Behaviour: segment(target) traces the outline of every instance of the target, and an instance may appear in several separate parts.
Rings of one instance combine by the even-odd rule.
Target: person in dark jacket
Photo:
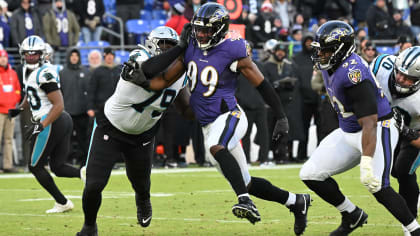
[[[264,64],[264,69],[263,71],[266,79],[268,79],[275,89],[280,98],[285,110],[286,115],[289,121],[289,137],[281,137],[280,145],[271,147],[274,155],[274,159],[277,164],[282,164],[288,162],[292,156],[292,141],[297,139],[299,140],[302,138],[300,125],[299,114],[300,109],[297,109],[299,104],[298,101],[299,97],[298,92],[297,79],[293,70],[292,63],[287,59],[288,57],[287,53],[288,51],[287,47],[283,44],[279,42],[275,47],[268,60]],[[271,133],[274,127],[275,121],[271,107],[268,111],[268,125],[269,133]]]
[[[101,37],[102,30],[103,28],[101,22],[102,16],[105,12],[105,8],[104,5],[103,0],[80,0],[75,3],[78,15],[79,13],[79,25],[81,26],[81,30],[83,37],[84,42],[87,43],[93,41],[99,41]]]
[[[89,118],[87,114],[87,93],[90,77],[89,69],[81,65],[80,53],[78,49],[72,49],[68,54],[66,66],[60,72],[60,80],[64,103],[64,108],[70,115],[73,121],[73,134],[79,150],[80,156],[79,156],[82,166],[84,166],[86,160],[88,147],[88,130]],[[74,149],[71,153],[75,153]]]
[[[393,20],[390,13],[392,12],[387,8],[385,0],[376,0],[375,4],[370,7],[367,11],[367,17],[366,19],[368,27],[368,34],[370,39],[391,39],[394,37],[394,33]]]
[[[103,111],[103,108],[106,101],[114,92],[118,81],[120,76],[121,66],[114,63],[115,55],[111,48],[104,48],[104,63],[93,71],[93,73],[89,83],[88,94],[88,109],[87,114],[93,118],[98,111]]]
[[[27,36],[33,35],[37,35],[44,38],[43,30],[41,21],[41,17],[38,12],[35,8],[31,6],[31,0],[21,0],[21,4],[19,8],[14,11],[12,16],[10,20],[10,25],[12,40],[11,42],[12,46],[16,46],[22,42]]]
[[[298,161],[303,161],[308,158],[307,151],[307,147],[309,132],[310,124],[312,117],[314,117],[315,123],[318,127],[319,119],[318,106],[319,96],[316,92],[312,90],[311,85],[311,80],[313,72],[313,66],[311,58],[312,49],[310,45],[314,39],[314,35],[307,33],[302,39],[302,51],[294,56],[293,61],[294,70],[299,81],[299,88],[301,96],[301,119],[303,127],[303,140],[299,141],[298,155],[297,157]]]

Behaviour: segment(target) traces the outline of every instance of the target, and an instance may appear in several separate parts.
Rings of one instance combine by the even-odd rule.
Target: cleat
[[[86,166],[82,166],[84,167],[81,167],[80,172],[80,177],[84,184],[86,184]]]
[[[417,228],[417,229],[409,233],[410,236],[420,236],[420,228]]]
[[[81,231],[77,233],[76,232],[76,236],[98,236],[97,227],[96,223],[94,226],[88,226],[84,224]]]
[[[234,205],[232,208],[232,213],[239,218],[245,218],[253,224],[261,220],[260,214],[259,213],[256,207],[250,198],[246,196],[242,196],[244,197],[239,197],[239,203]]]
[[[152,218],[152,206],[150,200],[150,199],[145,200],[141,200],[137,197],[138,195],[136,194],[137,215],[138,223],[143,227],[147,227],[150,225]]]
[[[56,202],[53,208],[46,211],[47,214],[54,213],[61,213],[69,211],[73,209],[74,207],[74,205],[71,200],[68,199],[66,204],[63,205]]]
[[[330,233],[330,236],[345,236],[349,234],[356,229],[363,226],[363,224],[367,223],[367,221],[368,215],[361,209],[357,207],[354,211],[350,213],[346,212],[341,212],[342,216],[342,221],[340,226],[334,231]]]
[[[289,206],[290,211],[294,214],[295,220],[294,227],[294,231],[296,235],[301,235],[305,231],[307,224],[307,218],[308,210],[311,205],[312,200],[310,195],[308,194],[296,194],[296,201],[294,205]]]

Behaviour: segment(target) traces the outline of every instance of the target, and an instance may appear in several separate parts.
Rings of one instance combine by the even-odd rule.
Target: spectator
[[[10,24],[12,40],[11,42],[12,46],[17,46],[28,36],[33,35],[37,35],[43,37],[44,35],[42,26],[41,21],[41,17],[38,12],[35,8],[31,6],[31,0],[21,0],[20,7],[14,11],[10,20]]]
[[[289,59],[291,59],[296,53],[301,52],[303,47],[301,43],[302,39],[302,27],[299,25],[295,25],[290,36],[288,37],[289,45],[288,51],[289,55]]]
[[[249,19],[249,6],[247,5],[243,5],[242,9],[241,16],[236,19],[232,21],[232,23],[237,24],[241,24],[245,26],[245,38],[247,39],[251,39],[252,35],[251,29],[252,31],[252,25],[250,20]]]
[[[363,48],[362,47],[360,56],[370,65],[376,57],[377,55],[377,53],[375,45],[370,42],[367,42]]]
[[[412,32],[410,26],[409,26],[403,21],[402,16],[402,12],[397,10],[396,9],[393,13],[394,27],[394,37],[392,38],[397,38],[403,36],[410,37],[408,38],[415,39],[415,35]]]
[[[376,0],[375,4],[370,7],[367,12],[367,17],[366,19],[368,27],[368,34],[370,39],[391,39],[394,37],[393,20],[390,14],[389,10],[386,6],[385,0]]]
[[[184,14],[185,18],[189,21],[191,21],[193,17],[194,14],[199,7],[207,1],[205,0],[186,0],[186,2]]]
[[[313,17],[316,18],[321,14],[324,12],[325,2],[325,1],[304,0],[303,0],[298,0],[300,1],[296,1],[296,10],[302,14],[305,22],[309,22],[309,19]]]
[[[71,10],[67,10],[64,0],[53,0],[52,7],[43,17],[44,32],[45,34],[47,44],[48,42],[55,50],[55,57],[54,61],[60,64],[62,55],[64,52],[64,47],[68,47],[75,46],[77,43],[79,38],[80,28],[77,20],[75,14]],[[62,47],[63,49],[59,48]]]
[[[279,17],[283,28],[284,28],[288,29],[290,26],[290,13],[292,6],[292,4],[285,0],[275,0],[273,4],[274,12],[276,13],[277,17]]]
[[[10,18],[11,18],[12,14],[13,13],[8,10],[8,3],[4,0],[0,0],[0,16],[1,20],[7,23],[8,23]]]
[[[312,27],[308,30],[315,33],[321,25],[327,22],[328,20],[326,15],[322,14],[318,16],[317,20],[317,24],[312,25]]]
[[[87,43],[93,41],[99,41],[101,38],[102,28],[103,30],[102,23],[102,17],[105,11],[103,0],[79,0],[77,3],[78,14],[80,15],[79,22],[81,29],[83,37],[84,42]]]
[[[419,42],[420,40],[420,0],[413,0],[412,2],[410,14],[411,24],[411,30]]]
[[[98,67],[102,64],[102,56],[99,50],[93,50],[89,52],[88,56],[89,70],[92,72]]]
[[[21,89],[17,75],[15,71],[11,67],[8,63],[8,54],[4,49],[0,49],[0,86],[1,84],[0,93],[0,148],[2,143],[2,139],[3,137],[4,143],[2,151],[3,155],[3,170],[5,173],[18,172],[13,166],[13,137],[15,121],[15,118],[8,118],[8,110],[16,108],[20,101],[21,97]]]
[[[272,146],[271,149],[273,150],[274,158],[277,164],[282,164],[288,162],[292,156],[291,157],[292,145],[292,140],[298,136],[299,128],[300,122],[297,118],[296,113],[299,112],[298,107],[295,100],[298,99],[297,92],[298,92],[296,84],[297,80],[293,70],[292,63],[288,60],[287,53],[287,47],[283,44],[279,42],[275,47],[271,55],[264,65],[265,78],[268,79],[275,89],[280,98],[289,122],[289,137],[284,136],[277,147]],[[276,119],[271,108],[269,108],[267,116],[268,118],[268,124],[269,134],[273,132]]]
[[[253,32],[251,40],[252,40],[253,47],[258,48],[262,48],[261,42],[262,43],[263,43],[270,39],[275,38],[278,30],[275,24],[276,19],[272,4],[268,2],[265,2],[261,7],[261,11],[259,12],[258,13],[257,17],[252,27],[252,32]]]
[[[347,17],[351,15],[351,6],[348,0],[326,0],[325,3],[325,12],[327,15],[328,19],[330,19],[335,20],[340,18],[341,17]]]
[[[317,93],[311,89],[311,82],[313,71],[313,66],[311,58],[312,53],[312,49],[311,44],[315,37],[311,34],[306,34],[303,38],[301,42],[302,46],[302,51],[296,55],[293,59],[293,63],[296,75],[299,81],[299,86],[301,98],[301,120],[303,127],[303,139],[301,139],[299,143],[298,153],[297,160],[303,162],[308,158],[307,151],[307,147],[309,134],[309,130],[312,118],[314,118],[316,124],[318,129],[319,120],[318,105],[319,98]],[[320,140],[318,137],[318,143]],[[317,134],[319,133],[317,129]]]
[[[60,73],[60,80],[64,103],[64,108],[70,115],[73,121],[73,137],[75,136],[76,143],[78,144],[81,166],[84,166],[86,161],[88,146],[88,130],[89,118],[87,114],[87,103],[86,103],[88,96],[87,92],[89,84],[90,74],[89,70],[81,65],[80,54],[79,50],[73,48],[68,55],[67,59],[67,63],[63,70]]]
[[[0,0],[0,44],[4,47],[9,47],[10,45],[10,27],[8,23],[9,17],[7,9],[7,2],[3,1],[5,0]]]
[[[188,23],[189,21],[184,17],[183,13],[185,9],[185,1],[179,0],[170,0],[169,3],[171,7],[171,18],[166,22],[165,26],[167,26],[173,29],[180,35],[182,31],[184,24]]]
[[[104,105],[107,99],[112,95],[115,90],[118,81],[120,76],[121,66],[114,63],[115,55],[111,48],[104,48],[104,63],[96,69],[93,72],[92,76],[90,80],[88,91],[88,109],[87,113],[89,117],[94,117],[96,112],[103,110]]]
[[[415,38],[411,38],[408,36],[404,36],[404,35],[399,37],[396,46],[395,44],[395,48],[398,48],[398,54],[404,50],[415,45],[417,45],[417,42]]]
[[[376,1],[374,0],[362,0],[364,1],[358,0],[350,0],[350,2],[352,5],[352,15],[358,28],[366,27],[367,25],[366,20],[367,16],[367,12],[366,9],[369,9],[373,3]]]

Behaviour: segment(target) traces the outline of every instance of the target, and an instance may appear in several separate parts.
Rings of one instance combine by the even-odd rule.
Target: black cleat
[[[309,206],[311,206],[311,202],[312,200],[310,195],[308,194],[296,194],[296,201],[294,205],[289,206],[290,211],[294,214],[295,220],[294,227],[294,231],[296,235],[301,235],[305,231],[307,224],[307,217]]]
[[[361,209],[357,207],[354,211],[350,213],[346,212],[341,212],[342,216],[342,221],[340,226],[334,231],[330,233],[330,236],[346,236],[356,229],[356,228],[361,227],[367,222],[368,215]]]
[[[260,214],[259,213],[256,207],[250,198],[246,196],[241,196],[243,197],[239,197],[239,203],[234,205],[232,208],[232,213],[239,218],[245,218],[251,222],[253,224],[261,220]]]
[[[141,200],[137,197],[137,193],[136,195],[137,215],[138,223],[143,227],[147,227],[150,225],[152,218],[152,206],[150,200],[150,199],[145,200]]]
[[[76,234],[76,236],[98,236],[97,226],[96,224],[93,226],[88,226],[84,224],[81,231]]]
[[[417,229],[411,232],[410,233],[411,236],[420,236],[420,228]]]

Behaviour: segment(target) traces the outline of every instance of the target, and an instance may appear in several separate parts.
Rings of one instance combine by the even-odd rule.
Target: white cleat
[[[46,211],[47,214],[56,213],[61,213],[72,210],[74,207],[74,205],[71,200],[68,199],[66,204],[63,205],[56,202],[53,208]]]
[[[84,184],[86,184],[86,166],[83,166],[80,170],[80,177]]]
[[[405,228],[403,224],[402,227],[403,230],[404,236],[411,236],[411,234],[406,227]]]

